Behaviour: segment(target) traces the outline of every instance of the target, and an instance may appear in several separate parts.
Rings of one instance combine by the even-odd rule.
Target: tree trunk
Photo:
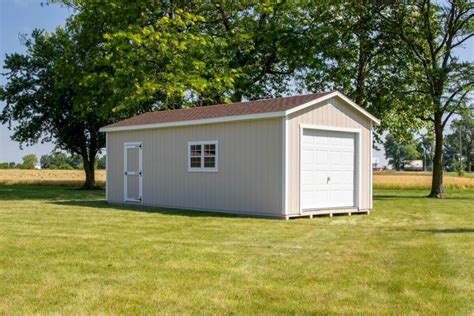
[[[435,198],[444,198],[443,181],[443,136],[442,115],[436,113],[435,118],[434,126],[435,132],[435,150],[433,160],[433,164],[432,168],[433,170],[431,191],[428,197]]]
[[[86,176],[85,182],[82,188],[86,190],[92,190],[97,188],[95,182],[95,157],[91,158],[83,157],[83,167],[85,172],[85,176]]]

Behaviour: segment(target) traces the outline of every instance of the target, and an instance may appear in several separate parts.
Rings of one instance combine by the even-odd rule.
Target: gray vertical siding
[[[360,193],[361,200],[359,206],[361,210],[365,210],[370,209],[371,201],[371,158],[370,154],[371,150],[371,121],[354,110],[342,100],[338,98],[332,98],[305,109],[289,115],[288,120],[288,160],[287,164],[289,169],[288,174],[288,214],[298,214],[300,205],[300,124],[307,124],[346,128],[352,128],[361,129],[361,182]]]
[[[192,126],[117,132],[109,132],[107,142],[108,168],[107,172],[108,202],[123,202],[124,175],[123,146],[125,142],[143,142],[143,203],[149,205],[217,211],[276,216],[282,216],[282,152],[283,148],[282,127],[282,119],[255,120]],[[218,172],[201,173],[188,171],[188,141],[218,141]]]

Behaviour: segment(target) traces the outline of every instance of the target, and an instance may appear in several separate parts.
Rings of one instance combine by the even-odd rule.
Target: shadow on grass
[[[105,190],[84,190],[77,186],[60,186],[44,185],[22,184],[0,184],[0,201],[10,201],[33,200],[43,200],[66,199],[79,199],[99,197],[101,193],[103,194]]]
[[[399,194],[401,195],[391,194],[377,194],[373,196],[374,201],[375,200],[397,200],[409,198],[412,199],[419,199],[426,198],[425,196],[421,195],[407,195]]]
[[[197,217],[213,217],[238,218],[243,216],[231,214],[213,212],[205,211],[198,211],[177,209],[167,208],[161,208],[149,206],[134,205],[130,205],[112,204],[105,201],[99,200],[69,200],[67,201],[55,201],[49,202],[50,204],[66,206],[71,207],[88,207],[98,209],[110,209],[118,211],[138,212],[145,213],[168,215],[174,216]]]
[[[421,232],[437,234],[442,234],[461,233],[474,233],[474,228],[449,228],[445,229],[419,229],[415,231],[420,232]]]
[[[449,196],[449,195],[442,199],[438,199],[430,198],[425,194],[413,195],[415,194],[399,194],[401,195],[393,194],[374,194],[373,198],[375,202],[377,200],[383,201],[388,200],[394,200],[415,199],[424,199],[427,201],[431,200],[433,201],[440,200],[438,201],[455,200],[469,200],[470,198],[466,196]]]

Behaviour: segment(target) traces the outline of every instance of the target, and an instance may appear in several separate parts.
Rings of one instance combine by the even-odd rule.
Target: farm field
[[[236,217],[215,214],[108,205],[102,191],[87,192],[64,186],[17,185],[0,185],[0,314],[212,314],[409,314],[472,314],[474,310],[474,189],[447,189],[448,198],[441,200],[425,199],[426,190],[375,190],[374,211],[369,215],[330,217],[284,221]]]
[[[374,173],[373,178],[373,182],[374,188],[383,189],[424,189],[429,190],[431,187],[431,179],[432,181],[431,173],[427,172],[402,172],[384,171]],[[472,187],[474,187],[474,173],[465,173],[465,175],[461,177],[453,172],[445,172],[444,177],[444,186],[447,188],[462,189]]]
[[[83,170],[51,170],[45,169],[41,170],[9,169],[0,169],[0,184],[25,184],[48,185],[56,185],[79,186],[83,184],[85,177]],[[103,186],[105,183],[105,177],[106,173],[105,170],[96,170],[95,174],[97,185]]]
[[[0,184],[27,184],[50,185],[74,185],[78,186],[82,184],[84,180],[84,172],[81,170],[32,170],[10,169],[0,169]],[[374,188],[401,189],[429,189],[431,184],[431,174],[426,172],[401,172],[386,171],[374,173]],[[474,187],[474,173],[467,173],[462,177],[457,176],[456,173],[446,173],[444,178],[445,186],[449,188],[463,188]],[[96,170],[96,177],[97,185],[101,186],[105,186],[105,170]]]

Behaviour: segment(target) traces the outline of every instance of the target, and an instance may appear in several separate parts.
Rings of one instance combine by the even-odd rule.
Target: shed
[[[338,91],[183,109],[149,112],[104,127],[100,130],[106,133],[107,167],[106,198],[109,203],[127,203],[168,208],[221,212],[288,219],[294,217],[324,214],[369,212],[372,208],[372,125],[379,124],[379,120]]]

